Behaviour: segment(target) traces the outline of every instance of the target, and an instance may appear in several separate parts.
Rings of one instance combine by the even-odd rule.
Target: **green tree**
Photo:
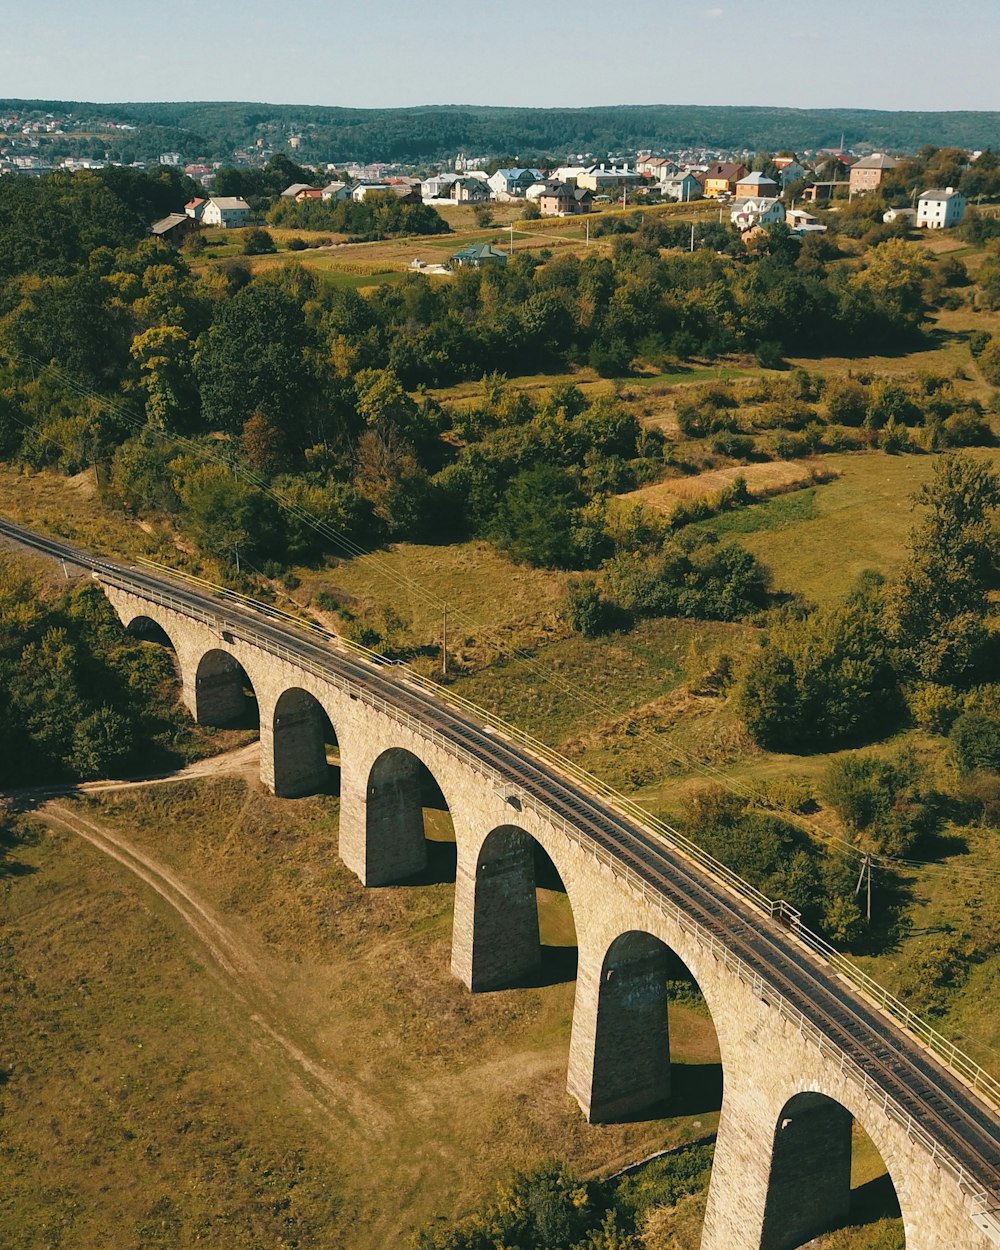
[[[880,598],[869,594],[856,594],[843,606],[817,611],[804,618],[787,620],[770,628],[759,650],[751,657],[736,690],[736,706],[753,738],[767,748],[800,752],[847,744],[880,731],[899,710],[898,687],[885,634]]]
[[[312,341],[300,303],[278,284],[265,278],[253,281],[220,305],[214,322],[198,343],[195,366],[206,421],[211,427],[238,434],[251,414],[258,410],[284,430],[297,429],[302,411],[315,382],[306,355]]]
[[[946,683],[970,679],[982,662],[989,637],[987,618],[989,611],[988,593],[995,576],[998,547],[992,517],[1000,502],[1000,478],[986,463],[955,453],[942,456],[935,466],[933,479],[916,493],[913,500],[928,511],[923,521],[911,532],[909,561],[890,598],[889,626],[907,669],[924,679]]]
[[[543,464],[516,474],[501,498],[491,530],[491,536],[498,546],[519,561],[543,567],[570,568],[576,563],[577,555],[573,533],[578,509],[583,501],[581,493],[570,474],[555,466]]]

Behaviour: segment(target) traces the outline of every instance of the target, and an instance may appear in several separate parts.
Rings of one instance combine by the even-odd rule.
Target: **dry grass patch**
[[[78,809],[163,866],[227,932],[247,973],[236,988],[177,914],[121,866],[68,835],[49,835],[24,853],[24,870],[1,881],[16,992],[5,1000],[7,1035],[17,1039],[15,1071],[0,1091],[4,1130],[0,1151],[7,1180],[0,1221],[4,1245],[36,1250],[40,1229],[84,1250],[114,1244],[181,1246],[201,1240],[224,1249],[267,1244],[338,1245],[381,1250],[437,1214],[454,1219],[491,1196],[498,1175],[556,1155],[584,1174],[605,1172],[714,1129],[715,1111],[617,1126],[588,1126],[564,1090],[574,983],[471,996],[449,973],[453,884],[363,890],[336,857],[336,799],[282,801],[227,779],[186,782],[89,801]],[[692,1065],[718,1061],[714,1036],[697,1010],[671,1008],[675,1059]],[[542,932],[549,944],[573,940],[564,896],[542,892]],[[325,1074],[320,1101],[295,1052]],[[274,1045],[275,1032],[292,1042],[292,1050]]]
[[[714,498],[739,477],[743,477],[751,494],[762,496],[791,489],[814,480],[817,464],[779,460],[756,464],[733,466],[710,470],[695,475],[674,477],[624,494],[621,499],[670,514],[678,502]]]

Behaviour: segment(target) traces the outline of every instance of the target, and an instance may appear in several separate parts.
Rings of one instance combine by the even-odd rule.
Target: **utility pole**
[[[442,676],[447,677],[447,604],[445,604],[443,610],[442,643]]]
[[[870,853],[865,853],[862,860],[861,869],[855,892],[856,897],[860,892],[862,884],[866,882],[866,912],[867,920],[870,924],[871,918],[871,881],[872,857]]]
[[[509,254],[512,255],[514,248],[514,225],[512,221],[509,228],[510,232]]]
[[[586,246],[590,247],[589,246],[589,217],[585,220],[586,236]]]
[[[692,254],[694,250],[695,234],[695,226],[693,221],[691,225],[690,238],[690,245],[689,250]]]

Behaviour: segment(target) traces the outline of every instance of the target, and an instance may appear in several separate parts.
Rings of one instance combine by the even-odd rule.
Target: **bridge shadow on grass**
[[[852,1225],[865,1225],[889,1218],[899,1218],[901,1213],[897,1196],[889,1174],[883,1174],[853,1189],[851,1193],[849,1220]]]
[[[419,872],[394,882],[388,883],[389,888],[405,886],[424,886],[442,884],[454,884],[457,876],[457,847],[454,841],[440,841],[428,839],[426,843],[427,853],[427,866]]]
[[[536,969],[512,983],[511,988],[542,988],[575,981],[577,975],[578,959],[578,951],[576,946],[560,946],[543,944],[541,946],[541,963]]]
[[[722,1104],[723,1076],[721,1064],[701,1064],[673,1063],[671,1067],[671,1083],[672,1091],[669,1097],[627,1116],[616,1117],[616,1123],[644,1123],[683,1116],[706,1115],[719,1112]]]

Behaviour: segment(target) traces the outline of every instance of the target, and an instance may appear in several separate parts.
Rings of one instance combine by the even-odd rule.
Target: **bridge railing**
[[[390,668],[407,683],[475,718],[497,733],[522,746],[643,829],[658,836],[768,918],[782,924],[790,934],[832,966],[848,982],[932,1051],[991,1103],[1000,1109],[1000,1081],[826,940],[803,925],[798,911],[786,902],[769,897],[676,829],[551,747],[456,692],[360,644],[354,643],[311,621],[197,577],[143,559],[139,562],[158,572],[194,583],[214,595],[305,631],[382,668]],[[487,774],[495,785],[507,786],[507,779],[452,739],[365,689],[363,699],[480,772]],[[356,694],[356,686],[334,674],[338,687]],[[330,671],[319,664],[311,671],[329,681]],[[272,650],[281,645],[258,637],[259,643]],[[287,653],[283,657],[301,664],[299,653]],[[189,605],[173,603],[174,608],[190,613]],[[601,850],[587,837],[586,841],[596,852]],[[549,818],[554,815],[547,807],[542,814]],[[582,839],[577,833],[570,833],[578,843]],[[522,789],[522,801],[531,799]]]

